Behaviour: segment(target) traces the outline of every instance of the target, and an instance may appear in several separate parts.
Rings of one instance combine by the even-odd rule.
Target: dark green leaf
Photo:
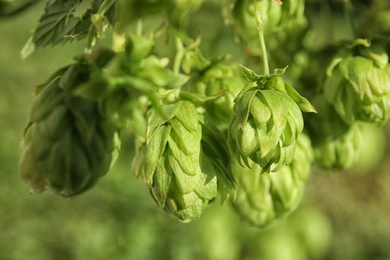
[[[71,0],[53,0],[48,2],[45,8],[44,13],[41,17],[38,24],[30,38],[22,49],[21,55],[25,58],[31,54],[36,48],[63,43],[75,39],[81,39],[86,37],[91,26],[91,18],[93,14],[97,12],[97,10],[100,5],[102,0],[91,0],[87,1]]]

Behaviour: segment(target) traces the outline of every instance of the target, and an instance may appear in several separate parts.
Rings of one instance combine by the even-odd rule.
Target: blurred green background
[[[34,87],[43,81],[56,69],[72,61],[72,56],[83,50],[84,42],[39,50],[26,60],[21,60],[20,52],[39,16],[42,6],[38,5],[22,15],[0,20],[0,177],[0,259],[29,259],[33,260],[60,259],[217,259],[225,260],[234,259],[296,260],[313,259],[390,259],[390,184],[389,165],[390,151],[387,146],[390,129],[385,126],[385,131],[369,128],[364,132],[364,142],[365,148],[358,166],[347,172],[324,172],[314,168],[302,205],[288,219],[265,230],[259,230],[243,224],[227,205],[222,206],[216,203],[206,211],[201,219],[189,224],[179,223],[155,205],[143,184],[130,172],[131,152],[131,139],[124,136],[121,157],[109,174],[100,181],[94,189],[74,199],[64,199],[49,193],[30,195],[27,187],[18,177],[18,167],[20,139],[33,99]]]

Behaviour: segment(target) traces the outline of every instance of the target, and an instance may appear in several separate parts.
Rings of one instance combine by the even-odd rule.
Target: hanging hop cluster
[[[89,66],[80,62],[61,69],[53,75],[48,83],[39,88],[39,94],[32,107],[29,121],[23,135],[22,144],[22,154],[20,164],[20,171],[22,179],[30,184],[32,192],[41,192],[48,189],[62,196],[69,197],[82,193],[92,187],[110,168],[119,153],[120,143],[116,126],[111,120],[102,115],[97,101],[85,99],[74,95],[74,90],[80,85],[88,81],[90,75]]]
[[[280,77],[277,73],[264,76],[259,76],[247,68],[243,68],[244,73],[251,82],[235,99],[234,109],[234,115],[229,128],[229,137],[228,135],[229,146],[241,164],[250,165],[248,159],[250,159],[261,167],[263,172],[278,171],[285,165],[290,164],[293,159],[295,149],[296,139],[303,129],[303,122],[302,111],[309,112],[316,112],[313,106],[294,89]]]

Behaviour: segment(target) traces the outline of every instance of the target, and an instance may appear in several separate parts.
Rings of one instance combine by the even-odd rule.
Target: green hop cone
[[[253,82],[237,96],[233,109],[234,115],[229,128],[229,145],[232,151],[236,156],[238,161],[249,166],[248,158],[261,166],[263,172],[278,171],[285,165],[290,164],[294,156],[296,139],[303,129],[303,119],[301,110],[309,112],[315,111],[309,102],[301,96],[278,75],[271,75],[266,77],[261,77],[255,82]]]
[[[205,116],[211,118],[214,125],[220,126],[220,128],[227,128],[228,123],[230,120],[233,108],[234,99],[240,91],[242,87],[244,79],[237,66],[229,65],[222,63],[228,57],[223,57],[210,61],[204,59],[201,55],[199,51],[187,52],[185,67],[182,69],[187,72],[191,72],[191,78],[182,90],[186,91],[190,93],[195,93],[203,101],[206,112]]]
[[[231,64],[228,65],[224,63],[230,56],[223,56],[208,60],[204,58],[199,48],[200,38],[198,38],[191,46],[191,48],[185,49],[181,66],[181,68],[185,74],[190,76],[188,82],[181,88],[182,92],[194,93],[198,99],[203,102],[206,113],[205,117],[212,118],[213,124],[218,126],[221,128],[226,128],[232,113],[233,101],[235,97],[241,90],[243,82],[243,78],[238,67]]]
[[[347,169],[352,167],[356,162],[358,158],[360,145],[362,140],[361,132],[357,124],[352,124],[346,133],[333,139],[328,138],[316,144],[314,147],[316,162],[321,166],[325,168],[332,168]]]
[[[146,141],[134,160],[133,167],[137,175],[142,177],[149,189],[152,196],[158,205],[181,221],[186,223],[199,218],[203,211],[216,197],[219,189],[226,197],[231,188],[233,181],[231,177],[230,169],[227,162],[228,158],[227,148],[223,154],[218,154],[222,149],[215,146],[219,143],[212,134],[207,134],[207,138],[202,142],[202,127],[201,118],[192,102],[184,100],[169,105],[153,108],[149,111]],[[214,154],[219,156],[216,158],[211,158]]]
[[[379,47],[375,46],[369,46],[368,42],[360,39],[355,42],[348,50],[343,52],[334,58],[327,70],[327,77],[324,83],[324,93],[327,99],[334,107],[338,114],[346,123],[351,124],[356,121],[364,121],[382,125],[386,123],[390,116],[390,66],[388,62],[388,57],[385,51]]]
[[[309,138],[305,134],[300,134],[297,140],[295,157],[291,164],[283,167],[280,171],[263,174],[259,174],[261,168],[257,165],[253,163],[252,168],[242,167],[236,163],[233,168],[233,172],[237,182],[236,195],[232,202],[233,208],[244,221],[254,226],[263,228],[282,219],[295,210],[300,203],[304,193],[305,187],[305,183],[311,172],[311,164],[314,158]]]
[[[208,116],[213,119],[213,123],[220,125],[224,128],[230,120],[233,109],[234,99],[241,89],[243,83],[243,79],[239,73],[233,69],[232,65],[219,64],[211,68],[206,71],[202,79],[202,83],[198,84],[206,84],[204,90],[206,96],[217,96],[221,94],[218,98],[212,99],[205,103],[205,106]]]
[[[20,173],[23,180],[29,183],[33,192],[42,192],[47,189],[65,197],[70,197],[81,193],[92,187],[99,179],[107,173],[119,153],[119,139],[116,126],[108,119],[101,115],[96,101],[85,99],[71,95],[74,89],[88,79],[89,75],[88,67],[80,63],[76,63],[57,72],[40,92],[31,109],[30,118],[22,139],[22,154],[20,162]]]
[[[351,167],[356,162],[360,150],[361,138],[360,127],[356,123],[349,125],[342,120],[332,106],[322,96],[318,96],[313,99],[313,103],[318,110],[318,114],[308,114],[305,119],[307,132],[309,132],[314,150],[316,163],[322,167],[327,168],[331,168],[346,169]]]

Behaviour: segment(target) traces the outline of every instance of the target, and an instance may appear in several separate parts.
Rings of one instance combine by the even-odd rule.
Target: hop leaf
[[[87,66],[77,63],[63,70],[41,91],[33,105],[28,124],[25,130],[22,142],[23,146],[20,164],[20,172],[22,179],[29,183],[33,192],[41,192],[48,189],[62,196],[69,197],[82,193],[94,185],[108,170],[117,157],[119,150],[119,139],[116,127],[107,119],[100,114],[98,102],[81,98],[72,95],[72,91],[90,75]]]
[[[82,1],[76,0],[62,1],[64,0],[55,0],[53,1],[48,1],[45,7],[45,12],[41,17],[38,25],[37,25],[28,41],[23,48],[22,52],[22,56],[25,57],[29,56],[36,48],[62,43],[76,39],[81,39],[86,37],[92,23],[91,21],[93,16],[97,11],[103,0],[95,0],[90,3],[90,7],[82,3]],[[108,18],[103,19],[108,23],[115,24],[112,13],[116,11],[113,5],[107,13]],[[98,33],[100,28],[96,28]],[[103,20],[101,16],[99,20]]]
[[[236,196],[232,203],[235,210],[240,216],[242,220],[252,225],[262,228],[282,219],[296,209],[300,202],[304,193],[305,185],[305,181],[311,173],[311,164],[314,157],[309,139],[306,135],[302,134],[298,137],[295,157],[291,164],[280,169],[280,171],[263,174],[259,174],[261,168],[257,165],[253,163],[252,168],[241,167],[236,163],[233,169],[233,173],[237,180]]]
[[[216,197],[219,189],[225,197],[232,185],[231,173],[227,161],[229,157],[226,149],[221,154],[217,154],[225,148],[219,146],[217,137],[208,130],[205,130],[205,134],[202,138],[202,129],[201,118],[192,102],[184,100],[157,108],[152,108],[149,114],[146,143],[140,151],[144,155],[139,155],[134,163],[139,166],[135,173],[140,175],[149,188],[152,196],[158,205],[181,221],[186,222],[199,218],[204,210]]]
[[[324,84],[324,93],[328,101],[332,103],[339,116],[347,123],[351,124],[355,121],[362,121],[374,123],[381,125],[385,124],[390,116],[390,66],[388,63],[388,58],[384,50],[380,50],[368,47],[366,42],[362,40],[358,40],[350,50],[337,56],[330,64],[327,71],[327,77]]]

